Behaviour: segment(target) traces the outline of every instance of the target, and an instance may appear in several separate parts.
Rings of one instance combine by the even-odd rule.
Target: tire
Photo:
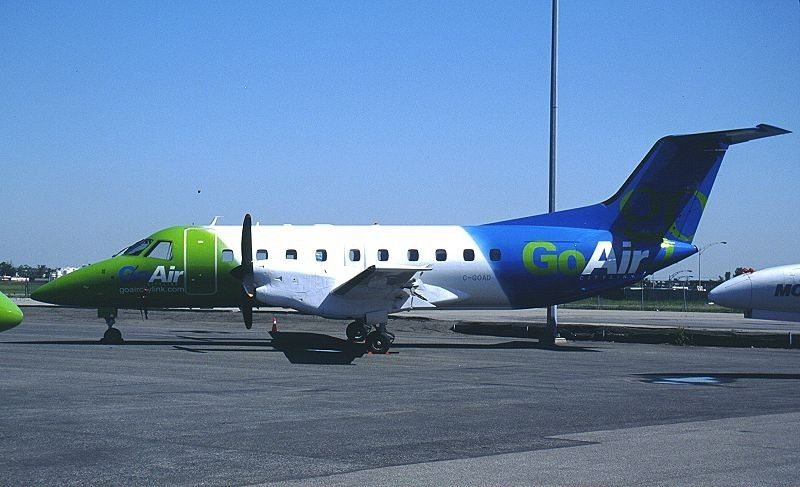
[[[362,342],[366,339],[367,335],[367,329],[365,325],[359,322],[355,321],[349,324],[346,329],[346,334],[349,341],[354,342]]]
[[[366,339],[368,350],[373,353],[378,354],[386,354],[390,348],[391,342],[390,337],[377,331],[373,331],[367,335]]]
[[[100,343],[109,344],[123,344],[124,342],[120,330],[113,328],[108,328],[104,334],[103,338]]]

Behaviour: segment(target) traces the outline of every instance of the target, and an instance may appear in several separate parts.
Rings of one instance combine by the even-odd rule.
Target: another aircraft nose
[[[16,304],[9,299],[4,294],[0,293],[0,331],[4,331],[14,327],[21,323],[23,319],[23,314]]]
[[[747,309],[752,307],[752,283],[749,275],[742,275],[721,284],[709,292],[709,300],[722,306],[741,309]]]

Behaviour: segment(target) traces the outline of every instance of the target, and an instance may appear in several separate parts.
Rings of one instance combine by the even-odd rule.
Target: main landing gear
[[[394,334],[386,330],[386,323],[380,323],[376,325],[374,330],[370,331],[372,327],[364,321],[354,321],[347,326],[346,332],[348,340],[352,342],[365,342],[369,351],[376,354],[383,354],[387,353],[395,338]]]
[[[108,310],[98,309],[98,317],[104,318],[108,327],[100,341],[101,344],[125,344],[121,333],[119,329],[113,327],[117,314],[117,310]]]

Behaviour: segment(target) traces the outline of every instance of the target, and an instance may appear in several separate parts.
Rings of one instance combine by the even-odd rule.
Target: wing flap
[[[343,297],[351,297],[378,296],[387,294],[410,287],[412,279],[420,272],[430,270],[432,266],[411,266],[379,267],[372,265],[332,290],[331,294]]]

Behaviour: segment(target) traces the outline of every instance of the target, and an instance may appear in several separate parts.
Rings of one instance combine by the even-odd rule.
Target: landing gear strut
[[[119,329],[113,327],[117,314],[117,310],[108,310],[98,309],[98,317],[104,318],[108,327],[104,334],[103,338],[100,341],[101,344],[125,344]]]

